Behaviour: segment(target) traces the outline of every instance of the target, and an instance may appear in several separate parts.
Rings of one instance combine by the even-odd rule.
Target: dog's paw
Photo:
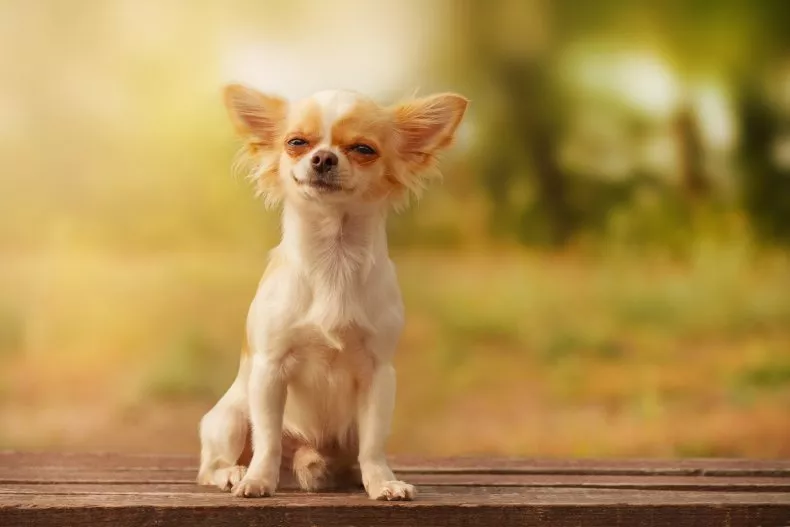
[[[247,474],[239,483],[233,487],[232,492],[234,496],[239,497],[252,498],[274,496],[276,485],[264,479],[256,478],[251,478]]]
[[[416,489],[413,485],[400,481],[394,480],[382,482],[380,485],[370,487],[368,491],[369,497],[376,500],[399,501],[408,501],[413,500],[416,495]]]
[[[213,476],[214,484],[223,491],[229,491],[239,483],[244,478],[247,469],[246,467],[237,465],[230,467],[216,470]]]
[[[215,486],[224,491],[230,491],[232,487],[239,483],[243,478],[246,472],[246,467],[237,465],[218,469],[200,475],[197,482],[202,485]]]

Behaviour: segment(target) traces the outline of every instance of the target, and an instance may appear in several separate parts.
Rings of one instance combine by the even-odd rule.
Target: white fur
[[[416,494],[413,486],[396,480],[386,461],[384,448],[389,431],[395,396],[395,373],[391,363],[403,325],[404,310],[394,268],[388,254],[385,225],[388,203],[353,200],[340,201],[307,200],[297,192],[287,193],[284,206],[282,243],[273,250],[270,267],[259,286],[248,315],[247,334],[251,354],[242,358],[239,374],[230,389],[201,422],[202,455],[199,482],[227,489],[232,486],[237,496],[263,496],[273,494],[277,486],[282,454],[281,439],[284,432],[318,449],[330,443],[351,454],[359,463],[361,478],[371,499],[410,499]],[[312,98],[321,105],[327,145],[332,124],[352,107],[358,96],[347,92],[323,92]],[[247,471],[236,465],[244,445],[248,420],[252,425],[253,458]]]

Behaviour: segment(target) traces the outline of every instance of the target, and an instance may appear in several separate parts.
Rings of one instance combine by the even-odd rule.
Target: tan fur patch
[[[395,155],[394,151],[388,148],[393,133],[391,118],[381,107],[366,101],[357,104],[343,117],[333,124],[332,131],[332,144],[342,150],[351,163],[362,168],[370,166],[379,161],[386,162]],[[368,200],[376,200],[383,199],[396,191],[397,180],[389,176],[390,171],[386,169],[384,177],[379,179],[367,189],[364,198]],[[364,144],[375,150],[376,154],[363,154],[353,149],[354,145]]]
[[[283,257],[275,250],[271,250],[269,257],[269,261],[261,279],[259,283],[263,283],[275,270],[283,264]],[[243,343],[241,353],[242,358],[247,357],[252,354],[247,337],[245,332],[245,337]]]
[[[333,124],[331,132],[332,136],[331,140],[333,145],[341,149],[353,163],[363,166],[371,164],[381,157],[382,146],[386,141],[389,130],[389,121],[386,114],[375,104],[364,102],[359,102],[347,114]],[[364,144],[371,147],[377,153],[369,155],[362,154],[352,149],[352,147],[359,144]]]
[[[320,107],[314,101],[308,101],[299,109],[289,124],[285,139],[285,150],[288,155],[294,159],[299,159],[309,151],[317,143],[321,141],[322,137],[322,120]],[[288,145],[288,141],[295,138],[299,138],[307,141],[307,144],[299,146]]]

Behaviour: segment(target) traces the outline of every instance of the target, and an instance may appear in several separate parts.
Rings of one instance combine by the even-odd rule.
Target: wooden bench
[[[748,526],[779,527],[790,526],[790,461],[708,460],[654,461],[610,461],[465,458],[441,459],[393,458],[398,475],[418,486],[420,494],[415,502],[373,502],[359,492],[312,494],[283,489],[273,498],[244,499],[194,484],[196,469],[194,457],[160,456],[36,454],[0,452],[0,526],[167,526],[350,526],[374,525],[421,526],[580,526],[623,527]]]

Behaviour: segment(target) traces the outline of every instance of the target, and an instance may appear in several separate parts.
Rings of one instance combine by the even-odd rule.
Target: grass
[[[210,400],[218,397],[226,387],[225,383],[232,373],[232,365],[223,357],[223,353],[200,332],[193,331],[178,337],[172,345],[164,349],[161,356],[157,356],[152,365],[140,381],[140,399],[183,399]]]
[[[430,454],[485,453],[562,456],[660,456],[729,455],[766,457],[790,455],[790,414],[790,260],[784,255],[758,254],[746,247],[701,246],[692,258],[681,262],[655,258],[510,252],[484,253],[399,253],[395,255],[407,307],[407,327],[397,359],[400,384],[392,442],[392,450]],[[59,252],[52,254],[20,254],[0,260],[0,424],[3,445],[16,448],[49,447],[197,452],[196,423],[234,377],[246,310],[265,263],[265,254],[198,253],[139,256]]]
[[[21,346],[23,335],[23,326],[20,314],[0,304],[0,357],[15,353]]]
[[[748,369],[741,374],[740,381],[746,386],[758,389],[775,390],[784,388],[790,384],[790,358],[783,356],[781,360],[777,359],[756,366]]]

